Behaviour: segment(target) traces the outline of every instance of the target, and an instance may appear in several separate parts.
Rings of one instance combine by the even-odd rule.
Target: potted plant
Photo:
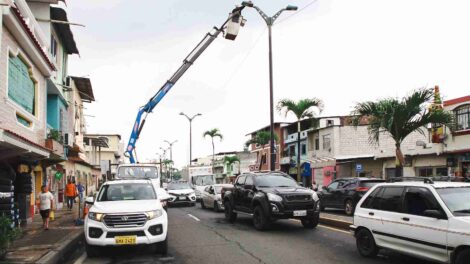
[[[13,222],[7,217],[2,215],[1,217],[0,215],[0,235],[0,248],[0,260],[4,259],[6,255],[8,247],[10,246],[11,242],[15,239],[20,236],[20,231],[19,229],[14,227]]]
[[[62,136],[60,131],[55,129],[51,129],[49,132],[48,137],[46,138],[51,139],[52,139],[62,144],[63,143]]]

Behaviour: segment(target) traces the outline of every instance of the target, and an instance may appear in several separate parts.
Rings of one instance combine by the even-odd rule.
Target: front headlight
[[[89,212],[88,215],[89,219],[96,221],[101,222],[104,216],[104,214],[103,213]]]
[[[146,213],[148,220],[150,220],[156,218],[157,218],[163,215],[163,214],[162,210],[158,209],[157,210],[146,212]]]
[[[278,202],[282,202],[282,197],[278,195],[270,193],[267,193],[268,200],[271,201]]]
[[[319,198],[317,193],[316,192],[312,192],[312,197],[313,201],[317,202],[318,200],[319,202]]]

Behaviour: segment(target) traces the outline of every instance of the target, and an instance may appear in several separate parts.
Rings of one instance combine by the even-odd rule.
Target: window
[[[54,36],[52,34],[51,37],[51,46],[50,51],[53,58],[56,59],[57,55],[57,47],[58,45],[56,40]]]
[[[326,134],[328,135],[323,135],[323,150],[329,150],[331,147],[331,139],[330,134]]]
[[[456,109],[455,111],[457,126],[457,130],[463,130],[470,129],[470,105],[465,105]]]
[[[441,209],[437,201],[433,195],[429,190],[425,188],[415,187],[409,187],[405,193],[404,202],[404,213],[415,215],[424,216],[424,211],[429,210],[441,210]]]
[[[422,167],[420,168],[415,168],[417,169],[417,173],[419,177],[428,177],[433,175],[433,169],[430,167]]]
[[[307,153],[306,148],[306,144],[302,144],[301,147],[301,155],[306,155],[306,151]]]
[[[29,67],[20,57],[16,56],[10,56],[9,60],[8,71],[8,97],[29,113],[35,116],[36,82],[32,77],[32,74]]]
[[[247,176],[246,178],[245,185],[247,185],[252,186],[253,184],[253,178],[251,176]]]
[[[392,212],[401,212],[401,199],[404,188],[402,187],[384,187],[384,190],[380,198],[380,210]]]
[[[376,197],[380,197],[381,193],[383,189],[382,187],[378,187],[368,196],[362,204],[361,207],[362,208],[379,209],[378,202],[375,202],[375,208],[374,205],[374,200],[377,201],[380,199],[375,199]]]
[[[448,169],[445,167],[438,167],[440,168],[436,168],[436,174],[434,175],[439,176],[448,176]]]
[[[295,156],[296,152],[295,154],[295,145],[291,145],[290,147],[289,145],[289,157]]]
[[[319,143],[319,138],[317,135],[315,138],[315,150],[319,150],[320,142]]]
[[[331,190],[335,190],[339,187],[339,183],[341,182],[338,181],[336,181],[334,182],[329,185],[328,184],[328,189]]]
[[[245,181],[246,176],[241,176],[239,177],[238,178],[236,184],[237,185],[243,185]]]

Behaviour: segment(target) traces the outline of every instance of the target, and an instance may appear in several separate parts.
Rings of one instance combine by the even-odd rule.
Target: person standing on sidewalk
[[[77,187],[76,185],[79,194],[79,198],[82,203],[84,195],[85,187],[80,183],[82,182],[78,182]]]
[[[72,210],[75,197],[76,197],[77,193],[76,187],[74,183],[69,179],[67,184],[66,187],[65,197],[66,196],[68,210]]]
[[[41,190],[43,191],[39,194],[38,200],[39,202],[40,213],[43,221],[43,228],[46,230],[50,229],[49,228],[49,221],[50,213],[53,208],[53,206],[54,196],[49,191],[47,186],[42,186]]]

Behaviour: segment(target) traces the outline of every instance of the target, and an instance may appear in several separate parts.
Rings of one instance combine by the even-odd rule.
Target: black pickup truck
[[[248,173],[238,176],[236,180],[233,188],[226,188],[224,194],[223,198],[225,210],[225,218],[230,222],[234,222],[239,214],[248,215],[253,217],[253,223],[256,229],[261,230],[267,229],[271,222],[280,219],[285,219],[292,218],[299,219],[305,228],[314,228],[318,225],[319,217],[319,198],[315,192],[306,188],[299,186],[296,181],[286,174],[281,172],[259,172],[257,173]]]

